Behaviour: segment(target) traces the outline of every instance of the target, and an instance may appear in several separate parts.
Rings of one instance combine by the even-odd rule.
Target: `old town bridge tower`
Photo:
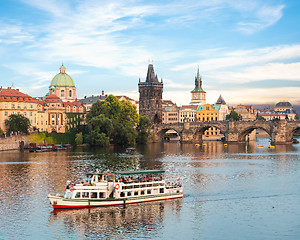
[[[148,117],[152,123],[161,123],[162,121],[162,101],[163,83],[158,81],[157,75],[155,75],[153,66],[154,65],[150,64],[148,66],[148,70],[146,80],[145,82],[141,82],[139,79],[139,85],[138,83],[139,91],[139,113],[140,115]]]

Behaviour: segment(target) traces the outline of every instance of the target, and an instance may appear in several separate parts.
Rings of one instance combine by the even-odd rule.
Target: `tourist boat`
[[[134,148],[126,148],[125,152],[126,154],[135,155],[136,153],[136,149]]]
[[[165,171],[159,170],[146,170],[142,171],[116,172],[101,172],[97,171],[93,173],[88,173],[86,182],[78,184],[69,184],[65,187],[65,191],[63,195],[48,195],[50,202],[55,209],[62,208],[75,208],[92,207],[109,206],[130,204],[153,201],[181,198],[183,197],[183,189],[177,178],[174,184],[166,183],[162,176]]]

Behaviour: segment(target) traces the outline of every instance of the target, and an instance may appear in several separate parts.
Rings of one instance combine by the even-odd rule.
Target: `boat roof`
[[[163,173],[166,171],[162,170],[142,170],[138,171],[120,171],[104,172],[87,172],[86,175],[100,175],[107,174],[124,175],[135,175],[150,174],[154,174]]]
[[[135,175],[148,174],[152,174],[163,173],[166,171],[162,170],[141,170],[139,171],[124,171],[114,172],[115,174],[120,175]]]

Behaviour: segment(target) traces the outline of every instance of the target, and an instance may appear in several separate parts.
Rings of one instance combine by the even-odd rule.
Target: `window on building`
[[[8,116],[8,112],[5,112],[5,116]]]
[[[69,90],[69,97],[72,97],[72,90]]]
[[[11,104],[11,108],[14,109],[15,108],[15,104]]]
[[[27,116],[27,112],[24,112],[24,116]]]
[[[18,105],[18,109],[21,109],[21,105],[19,103]]]
[[[31,117],[33,115],[31,111],[30,114]]]
[[[64,97],[65,93],[64,95],[64,90],[61,90],[61,97]]]
[[[8,104],[6,102],[5,107],[6,108],[8,108]]]

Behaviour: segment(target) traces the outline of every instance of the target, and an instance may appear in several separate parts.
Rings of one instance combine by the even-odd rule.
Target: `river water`
[[[132,156],[123,154],[124,149],[102,149],[76,148],[70,151],[61,152],[34,153],[14,151],[0,153],[0,239],[231,239],[300,239],[300,144],[278,146],[274,149],[268,149],[268,139],[260,139],[259,142],[247,144],[230,144],[226,147],[220,142],[207,142],[207,146],[197,147],[193,144],[168,143],[154,144],[137,148],[139,154]],[[166,170],[166,178],[172,181],[179,177],[184,185],[184,199],[116,207],[53,211],[46,196],[50,193],[62,192],[67,179],[78,180],[85,172],[95,170],[95,168],[106,170],[160,169]],[[263,148],[258,148],[256,144],[264,144]]]

